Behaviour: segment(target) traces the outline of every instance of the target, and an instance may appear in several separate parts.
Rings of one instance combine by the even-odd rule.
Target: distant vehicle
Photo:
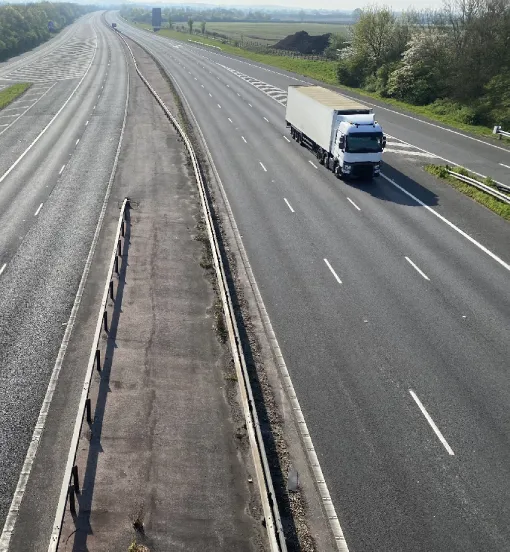
[[[291,130],[292,137],[315,153],[320,163],[335,173],[338,178],[349,177],[371,178],[380,174],[382,153],[386,145],[386,140],[381,127],[376,121],[371,108],[330,90],[317,86],[289,86],[288,91],[286,113],[286,124]]]
[[[117,26],[118,25],[114,22],[110,25],[112,25],[112,28],[116,28]]]

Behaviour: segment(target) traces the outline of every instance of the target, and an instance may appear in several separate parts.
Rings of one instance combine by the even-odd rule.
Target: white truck
[[[386,138],[371,109],[351,99],[330,90],[317,86],[289,86],[286,109],[286,124],[291,130],[291,135],[295,140],[315,153],[319,162],[334,172],[338,178],[350,177],[371,178],[380,174],[382,153],[386,145]]]

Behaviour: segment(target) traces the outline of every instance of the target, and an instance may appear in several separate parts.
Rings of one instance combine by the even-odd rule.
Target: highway
[[[4,525],[25,459],[30,446],[37,444],[39,437],[32,438],[39,414],[45,412],[47,391],[60,365],[61,345],[84,271],[105,199],[124,120],[127,94],[127,68],[124,54],[117,38],[102,22],[98,12],[80,19],[47,44],[0,66],[0,87],[19,81],[34,83],[29,91],[0,113],[0,516],[0,530]],[[51,520],[55,510],[45,500],[39,502],[37,516],[31,519],[30,526],[35,527],[48,510]],[[44,469],[49,479],[53,465],[47,464]],[[4,549],[7,542],[3,533],[0,548]],[[58,428],[54,426],[45,430],[51,435]]]
[[[130,27],[116,19],[121,31],[149,48],[179,85],[199,123],[230,202],[259,287],[286,362],[351,552],[372,551],[504,551],[510,547],[510,443],[508,438],[510,401],[509,363],[510,355],[510,245],[508,223],[424,173],[422,162],[440,162],[444,158],[508,184],[510,151],[385,109],[376,108],[377,119],[390,137],[381,179],[367,184],[341,182],[317,163],[312,154],[291,141],[284,124],[285,89],[302,78],[195,45],[170,40]]]

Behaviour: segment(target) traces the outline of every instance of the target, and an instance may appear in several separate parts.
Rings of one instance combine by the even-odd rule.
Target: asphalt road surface
[[[56,360],[104,201],[124,118],[127,89],[126,61],[118,40],[95,13],[82,18],[47,44],[0,67],[0,87],[16,82],[33,82],[32,88],[0,114],[0,529],[4,524]]]
[[[382,178],[369,184],[340,183],[307,151],[292,142],[285,128],[284,109],[287,85],[299,84],[302,78],[192,44],[168,40],[128,26],[117,19],[121,31],[149,48],[182,89],[200,125],[229,198],[259,286],[286,361],[351,551],[502,551],[510,548],[510,443],[508,438],[510,403],[510,292],[510,244],[508,223],[428,175],[420,168],[423,162],[440,162],[443,158],[508,183],[510,151],[388,110],[376,108],[377,118],[390,137]]]

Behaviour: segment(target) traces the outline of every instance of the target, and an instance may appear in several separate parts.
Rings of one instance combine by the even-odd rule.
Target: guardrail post
[[[113,280],[110,280],[109,288],[109,292],[110,298],[113,302],[114,299],[113,288]]]
[[[117,256],[121,256],[122,254],[121,244],[121,240],[119,238],[117,245]]]
[[[76,516],[76,509],[75,492],[74,487],[73,485],[69,485],[68,491],[69,503],[70,511],[73,516]]]
[[[119,268],[118,255],[116,255],[115,260],[115,270],[116,274],[119,274]]]
[[[89,424],[93,423],[92,422],[91,411],[91,402],[90,398],[87,398],[85,403],[86,411],[86,419]]]
[[[74,490],[75,493],[78,494],[80,493],[79,477],[78,472],[78,466],[74,465],[72,469],[72,474]]]
[[[124,217],[122,222],[121,229],[121,236],[124,237],[125,235],[125,220]]]
[[[96,367],[97,371],[101,371],[100,353],[99,349],[96,349]]]
[[[105,310],[103,314],[103,321],[104,331],[107,332],[108,332],[108,320],[107,311]]]

